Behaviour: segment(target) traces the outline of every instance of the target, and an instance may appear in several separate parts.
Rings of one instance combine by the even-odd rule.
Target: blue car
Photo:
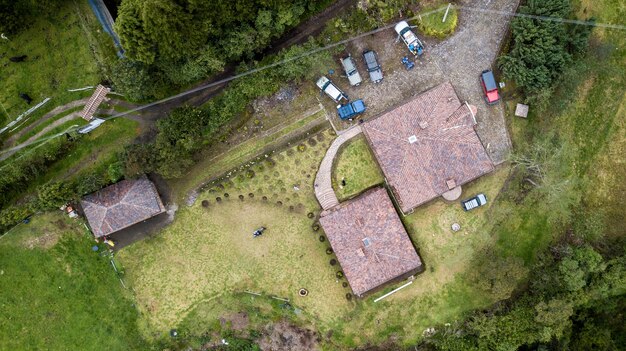
[[[338,114],[341,120],[349,120],[362,113],[366,111],[366,107],[363,101],[359,99],[349,103],[342,105],[338,107]]]

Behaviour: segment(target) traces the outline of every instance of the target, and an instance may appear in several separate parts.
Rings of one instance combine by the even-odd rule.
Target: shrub
[[[204,207],[209,207],[209,201],[207,200],[203,200],[201,204],[203,208]]]
[[[250,179],[255,177],[255,173],[252,169],[248,169],[245,174],[246,178]]]
[[[333,252],[332,248],[328,247],[326,250],[326,254],[330,255],[330,254],[334,253]]]
[[[222,198],[220,197],[216,197],[216,202],[218,202],[218,203],[222,201]]]
[[[336,274],[336,278],[340,279],[344,277],[344,273],[341,271],[337,271]]]
[[[337,265],[335,264],[337,263],[336,259],[331,259],[329,262],[331,266]]]
[[[300,152],[304,152],[306,149],[306,145],[304,144],[300,144],[297,146],[297,150]]]
[[[254,194],[253,193],[249,193],[248,195],[250,198],[254,198]]]
[[[308,214],[307,212],[307,217],[311,219],[312,218],[314,217],[314,213],[313,212],[309,212]]]
[[[240,194],[238,197],[240,201],[243,201],[245,197],[243,197],[245,196]]]
[[[418,28],[423,34],[441,39],[446,37],[454,32],[458,23],[458,13],[457,8],[451,7],[445,22],[441,22],[446,11],[436,12],[428,15],[422,16],[421,21],[418,22]],[[423,12],[430,11],[427,10]]]
[[[324,242],[326,240],[325,236],[321,235],[320,237],[319,235],[319,240],[320,242]]]
[[[320,225],[316,223],[312,225],[313,232],[314,231],[318,231],[320,229]]]

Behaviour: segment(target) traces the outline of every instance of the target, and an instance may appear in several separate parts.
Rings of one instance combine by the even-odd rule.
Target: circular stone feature
[[[443,193],[442,196],[445,200],[450,201],[454,201],[460,198],[461,194],[462,194],[462,190],[461,186],[456,186],[456,187],[448,191]]]
[[[451,227],[451,229],[455,232],[459,231],[461,228],[461,226],[457,223],[453,223]]]
[[[304,297],[308,295],[308,290],[303,288],[301,289],[300,289],[298,293],[300,295],[298,296]]]

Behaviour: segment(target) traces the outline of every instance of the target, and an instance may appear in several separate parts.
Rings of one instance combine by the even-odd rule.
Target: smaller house
[[[155,186],[148,178],[144,176],[138,179],[129,179],[121,181],[84,197],[81,202],[82,209],[95,237],[97,238],[109,235],[160,214],[166,211]]]
[[[422,263],[387,193],[385,188],[374,188],[354,199],[343,202],[324,213],[319,220],[336,255],[344,273],[355,295],[362,296],[391,281],[403,279],[422,271]]]

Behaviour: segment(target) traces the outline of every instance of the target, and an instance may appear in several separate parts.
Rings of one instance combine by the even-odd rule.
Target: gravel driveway
[[[505,161],[510,150],[511,145],[506,126],[502,103],[491,107],[485,104],[478,77],[482,71],[492,67],[497,53],[510,21],[510,17],[490,15],[470,10],[459,10],[459,26],[452,36],[442,41],[431,39],[425,39],[426,51],[422,58],[416,61],[416,67],[410,71],[405,70],[399,60],[409,52],[402,43],[396,42],[395,32],[390,29],[352,43],[346,49],[355,59],[364,82],[360,87],[350,87],[346,79],[335,75],[330,78],[353,99],[363,98],[369,109],[363,119],[372,118],[415,95],[446,81],[450,81],[462,101],[466,101],[478,107],[477,122],[477,132],[494,163],[499,164]],[[376,84],[370,82],[361,54],[366,48],[377,51],[385,77],[382,83]],[[514,12],[520,0],[479,0],[477,1],[461,1],[460,5],[492,10]],[[339,121],[338,117],[333,117],[334,124],[340,129],[348,128],[351,123]],[[335,110],[332,102],[324,97],[323,102],[329,111]],[[434,16],[442,16],[441,12]]]

